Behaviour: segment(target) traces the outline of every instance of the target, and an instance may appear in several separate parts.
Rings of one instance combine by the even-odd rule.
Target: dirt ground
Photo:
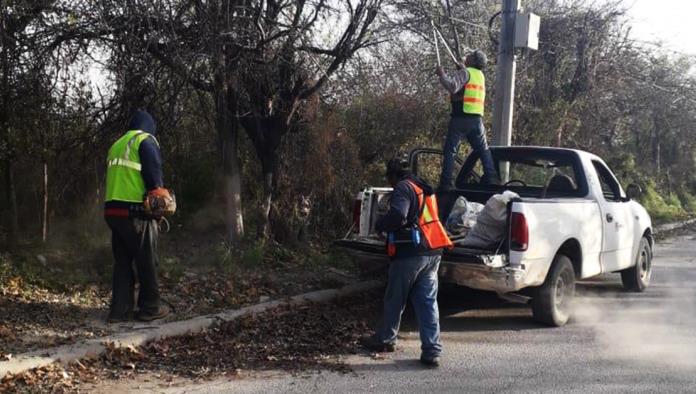
[[[98,359],[75,362],[65,368],[54,365],[4,379],[0,385],[0,392],[89,392],[96,386],[107,387],[111,380],[132,381],[138,385],[147,383],[150,379],[172,385],[184,380],[188,382],[223,377],[234,379],[282,370],[298,374],[307,374],[313,371],[326,370],[348,373],[350,369],[342,361],[343,356],[362,352],[358,339],[370,330],[378,315],[380,294],[371,292],[328,304],[313,304],[289,308],[279,308],[263,314],[225,323],[199,334],[177,337],[151,343],[141,348],[112,349]]]
[[[10,358],[16,354],[130,330],[139,323],[106,324],[110,295],[111,269],[111,256],[108,236],[104,235],[98,241],[88,244],[79,239],[42,246],[22,245],[17,252],[0,253],[0,360]],[[164,321],[182,320],[195,316],[227,310],[315,290],[338,287],[357,278],[350,264],[330,253],[310,249],[306,252],[286,249],[274,244],[256,245],[245,250],[232,252],[222,241],[195,231],[175,231],[161,237],[159,275],[162,300],[171,306],[173,314]]]

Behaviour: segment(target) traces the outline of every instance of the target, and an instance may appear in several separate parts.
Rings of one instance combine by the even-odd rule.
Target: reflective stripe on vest
[[[146,190],[145,184],[141,174],[142,165],[140,161],[139,150],[140,145],[146,138],[151,138],[158,144],[155,138],[149,134],[139,130],[129,130],[110,147],[107,162],[106,187],[105,201],[120,201],[136,203],[142,203]]]
[[[482,71],[478,69],[470,67],[465,68],[469,74],[469,79],[465,85],[463,91],[463,104],[462,111],[467,114],[484,115],[485,90],[485,77]]]
[[[426,244],[429,250],[445,248],[450,249],[453,245],[439,219],[436,196],[434,195],[425,196],[423,189],[413,182],[408,180],[408,184],[413,188],[417,196],[419,207],[422,211],[419,215],[417,224],[424,238]]]
[[[140,163],[132,161],[122,158],[115,158],[108,161],[108,167],[115,166],[117,166],[115,165],[127,167],[138,171],[141,171],[142,166]]]

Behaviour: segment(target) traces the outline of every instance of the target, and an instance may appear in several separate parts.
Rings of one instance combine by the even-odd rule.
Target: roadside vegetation
[[[489,101],[494,95],[496,38],[499,26],[495,1],[453,2],[451,20],[443,8],[420,0],[354,0],[350,24],[346,24],[347,2],[336,8],[319,1],[300,11],[298,1],[280,1],[283,11],[299,17],[289,26],[277,10],[252,2],[234,14],[228,0],[200,2],[198,8],[176,1],[112,1],[80,1],[10,2],[0,11],[4,22],[0,45],[0,314],[18,316],[12,324],[24,324],[20,316],[34,316],[56,302],[78,307],[77,318],[99,318],[105,311],[111,277],[109,234],[101,217],[106,151],[123,129],[133,108],[146,108],[157,118],[166,185],[175,191],[179,210],[171,222],[171,233],[162,235],[160,267],[163,291],[181,317],[335,284],[330,273],[352,271],[350,261],[330,249],[331,241],[344,235],[350,225],[352,200],[361,186],[383,184],[383,163],[394,154],[422,146],[441,147],[450,106],[436,80],[430,20],[440,25],[453,46],[451,23],[458,25],[462,48],[482,48],[491,60],[486,72]],[[621,2],[529,0],[525,7],[541,16],[540,50],[519,53],[512,143],[577,148],[594,152],[607,160],[624,184],[637,183],[645,190],[641,200],[657,223],[681,219],[696,214],[696,81],[692,72],[696,59],[664,49],[658,44],[632,40]],[[13,344],[12,352],[37,346],[31,338],[18,340],[10,335],[18,326],[4,328],[0,322],[0,339]],[[327,22],[340,26],[337,34],[325,34]],[[485,120],[490,130],[490,100]]]

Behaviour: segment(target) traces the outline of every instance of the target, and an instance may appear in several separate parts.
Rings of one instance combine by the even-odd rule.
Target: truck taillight
[[[360,220],[362,204],[362,200],[360,199],[355,199],[353,202],[352,212],[353,214],[353,231],[359,233],[360,231]]]
[[[512,212],[511,220],[510,243],[510,248],[515,251],[526,251],[528,247],[529,238],[529,234],[527,222],[524,214],[517,212]]]

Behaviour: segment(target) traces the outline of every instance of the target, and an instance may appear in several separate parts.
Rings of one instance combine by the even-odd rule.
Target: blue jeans
[[[402,314],[408,301],[413,305],[419,325],[422,355],[427,358],[439,356],[441,352],[439,317],[437,300],[438,286],[438,272],[441,256],[417,256],[393,260],[389,266],[388,283],[384,298],[383,322],[377,333],[377,339],[386,344],[395,343],[399,329]]]
[[[443,150],[443,157],[442,172],[440,178],[440,187],[446,189],[451,189],[453,186],[453,176],[454,162],[457,155],[462,140],[466,138],[474,152],[479,154],[480,159],[484,172],[482,179],[482,183],[487,184],[493,183],[497,181],[497,175],[492,156],[488,148],[486,138],[484,126],[481,117],[477,116],[466,116],[462,117],[451,117],[450,120]]]

